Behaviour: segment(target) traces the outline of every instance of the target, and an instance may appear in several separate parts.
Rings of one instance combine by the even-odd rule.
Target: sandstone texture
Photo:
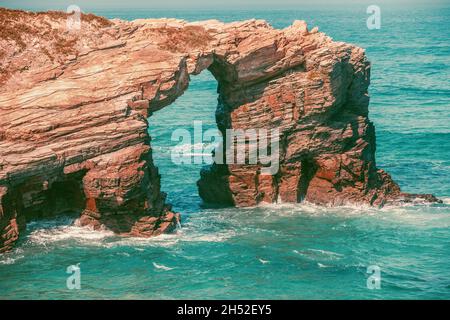
[[[336,42],[315,28],[310,31],[302,20],[285,29],[277,31],[264,21],[254,20],[224,24],[215,20],[191,23],[174,19],[149,19],[132,21],[110,20],[86,14],[81,15],[81,29],[67,28],[68,14],[57,12],[37,13],[0,9],[0,252],[10,250],[29,220],[77,211],[80,225],[113,230],[120,235],[153,236],[174,230],[181,219],[165,201],[165,195],[160,189],[160,175],[152,160],[151,140],[147,130],[152,121],[151,114],[169,105],[187,89],[190,75],[209,69],[217,79],[219,96],[216,116],[219,129],[276,128],[280,130],[280,169],[276,175],[261,175],[261,164],[245,165],[214,165],[202,171],[198,184],[200,195],[206,202],[223,203],[238,206],[252,206],[264,202],[308,202],[330,205],[361,203],[380,206],[392,202],[421,200],[438,201],[431,195],[405,195],[388,174],[375,166],[375,130],[368,118],[370,64],[361,48],[342,42]]]

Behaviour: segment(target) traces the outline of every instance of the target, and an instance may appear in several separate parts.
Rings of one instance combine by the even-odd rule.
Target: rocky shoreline
[[[152,160],[151,138],[147,132],[152,113],[168,106],[187,89],[190,75],[209,69],[219,83],[219,102],[216,115],[219,129],[278,128],[280,132],[280,170],[274,175],[261,175],[262,164],[246,165],[214,164],[202,173],[197,187],[204,201],[239,206],[252,206],[264,202],[299,202],[305,200],[316,204],[339,205],[349,203],[364,203],[376,206],[392,203],[416,201],[437,202],[435,196],[405,194],[386,172],[375,166],[375,129],[368,117],[370,66],[363,49],[343,42],[336,42],[315,28],[310,31],[302,20],[285,29],[276,30],[263,20],[224,23],[214,20],[190,23],[174,19],[109,20],[89,14],[81,16],[81,29],[67,29],[68,14],[58,12],[35,13],[0,8],[1,25],[0,42],[0,252],[11,250],[28,221],[69,211],[79,213],[81,225],[110,229],[118,234],[148,237],[175,230],[181,215],[173,212],[160,188],[160,175]]]

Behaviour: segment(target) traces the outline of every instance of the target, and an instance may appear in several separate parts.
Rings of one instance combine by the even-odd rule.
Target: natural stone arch
[[[207,201],[232,203],[237,206],[256,205],[261,202],[308,200],[316,203],[339,204],[350,202],[378,205],[397,200],[409,201],[417,196],[403,194],[387,173],[375,167],[375,129],[368,119],[369,64],[361,48],[333,40],[315,28],[309,31],[303,21],[297,21],[287,29],[277,30],[264,21],[252,20],[227,24],[216,21],[192,23],[174,19],[121,21],[110,21],[90,15],[82,15],[82,28],[76,33],[66,29],[66,13],[41,14],[1,9],[0,17],[29,31],[17,34],[15,39],[0,38],[0,46],[3,50],[0,95],[0,252],[11,249],[31,212],[41,210],[47,215],[60,214],[62,204],[51,204],[50,190],[83,190],[78,202],[63,196],[65,209],[82,211],[79,223],[97,228],[104,226],[122,235],[152,236],[173,230],[179,221],[179,215],[172,212],[160,187],[160,175],[153,162],[147,119],[153,113],[169,105],[187,89],[189,75],[209,68],[219,82],[219,128],[280,128],[282,135],[280,170],[274,177],[260,175],[261,165],[213,165],[211,170],[203,172],[199,184],[202,197]],[[421,196],[428,201],[437,201],[433,196]],[[312,163],[315,170],[306,169]]]

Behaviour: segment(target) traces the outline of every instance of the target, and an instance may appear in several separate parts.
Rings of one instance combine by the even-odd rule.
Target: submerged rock
[[[352,45],[334,41],[316,29],[309,33],[305,22],[298,21],[286,29],[276,30],[264,21],[254,20],[224,24],[215,20],[191,23],[174,19],[144,19],[132,21],[109,20],[91,15],[81,15],[81,29],[67,29],[68,14],[57,12],[37,13],[0,9],[0,214],[0,253],[10,249],[29,220],[70,211],[81,215],[77,223],[98,228],[107,228],[119,234],[137,236],[153,236],[174,230],[180,218],[165,201],[165,195],[160,189],[160,176],[153,162],[147,119],[153,113],[173,102],[187,88],[190,76],[208,68],[219,82],[219,102],[217,120],[219,129],[278,128],[280,132],[280,167],[276,175],[261,175],[262,164],[242,165],[213,164],[209,170],[204,170],[198,183],[200,194],[205,201],[250,206],[263,202],[298,202],[304,200],[320,204],[367,203],[376,205],[419,198],[429,201],[438,201],[432,195],[405,195],[387,173],[377,168],[375,162],[375,130],[368,118],[368,92],[370,65],[362,49]]]

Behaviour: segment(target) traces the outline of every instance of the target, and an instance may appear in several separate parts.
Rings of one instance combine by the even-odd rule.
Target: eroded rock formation
[[[106,227],[120,234],[140,236],[152,236],[173,230],[179,221],[179,215],[172,212],[160,187],[160,176],[152,160],[150,137],[147,131],[152,113],[170,104],[187,89],[190,75],[209,68],[219,83],[218,127],[221,131],[230,128],[279,128],[281,133],[280,171],[274,176],[260,174],[261,165],[215,165],[202,172],[198,188],[204,201],[229,203],[238,206],[250,206],[263,202],[296,202],[304,200],[321,204],[364,203],[380,205],[393,200],[420,198],[435,202],[433,195],[404,195],[387,174],[375,166],[375,129],[368,119],[369,64],[362,49],[349,44],[334,41],[316,29],[308,30],[305,22],[297,21],[286,29],[276,30],[264,21],[254,20],[226,24],[216,21],[190,23],[173,19],[122,21],[82,15],[80,29],[67,29],[68,15],[59,12],[33,13],[0,9],[0,252],[10,250],[28,220],[69,211],[81,214],[78,223],[96,228]]]

